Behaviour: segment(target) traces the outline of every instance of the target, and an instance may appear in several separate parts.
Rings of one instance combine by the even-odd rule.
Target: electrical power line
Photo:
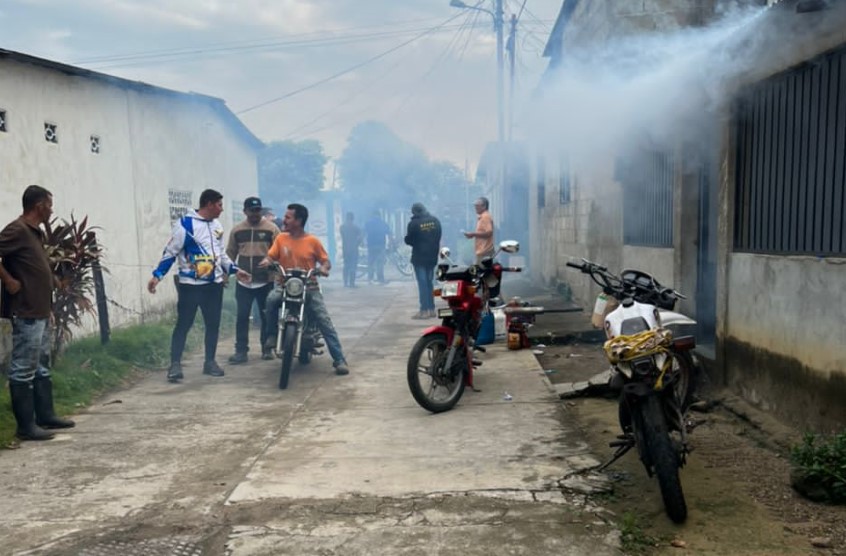
[[[314,88],[340,77],[385,57],[398,50],[443,27],[463,14],[459,13],[449,18],[439,25],[426,30],[416,35],[412,38],[366,60],[334,74],[310,84],[237,112],[238,116],[249,112],[294,96],[298,94]]]
[[[400,26],[434,20],[440,20],[440,18],[418,18],[420,19],[407,20],[333,29],[281,36],[209,44],[203,46],[181,47],[161,49],[93,57],[72,62],[75,65],[87,64],[132,59],[142,57],[173,54],[179,54],[184,52],[202,50],[211,50],[223,47],[228,47],[273,41],[287,40],[327,35],[334,38],[336,33],[395,26]]]
[[[452,49],[457,45],[460,40],[462,33],[472,27],[472,23],[468,26],[471,18],[478,16],[478,12],[472,12],[467,14],[463,23],[460,25],[458,30],[453,37],[439,55],[429,69],[421,78],[416,81],[411,91],[400,103],[397,108],[391,110],[391,114],[393,114],[407,103],[407,101],[419,91],[418,85],[423,82],[428,75],[432,73],[437,66],[447,57]],[[348,97],[345,100],[306,124],[300,126],[286,136],[287,139],[309,126],[335,110],[346,104],[352,98]],[[325,125],[311,130],[308,134],[314,134],[324,130],[333,128],[350,119],[350,116],[342,116]],[[382,100],[376,103],[372,103],[357,111],[352,117],[356,118],[365,113],[369,112],[378,106],[382,104]],[[370,88],[369,86],[350,96],[353,97]]]

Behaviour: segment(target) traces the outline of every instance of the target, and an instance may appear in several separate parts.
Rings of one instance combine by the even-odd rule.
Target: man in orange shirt
[[[489,212],[489,200],[485,197],[479,197],[474,203],[474,208],[477,214],[477,226],[475,232],[464,232],[465,237],[474,239],[475,249],[476,264],[479,264],[485,257],[493,257],[495,253],[494,242],[494,227],[492,218]]]
[[[331,266],[327,253],[318,238],[303,231],[308,218],[308,209],[300,204],[289,204],[283,220],[283,232],[277,236],[266,257],[258,266],[267,267],[273,260],[286,269],[298,268],[308,270],[317,268],[317,274],[328,276]],[[349,371],[342,349],[340,341],[327,310],[322,294],[319,289],[315,288],[308,293],[307,307],[326,343],[337,375],[348,375]],[[278,331],[279,310],[282,300],[282,292],[276,289],[268,297],[266,302],[267,342],[275,344]]]

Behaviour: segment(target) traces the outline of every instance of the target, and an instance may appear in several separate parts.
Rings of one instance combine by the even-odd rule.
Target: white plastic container
[[[495,338],[505,338],[507,332],[506,327],[506,320],[504,311],[504,307],[495,307],[491,309],[494,319],[494,324]]]

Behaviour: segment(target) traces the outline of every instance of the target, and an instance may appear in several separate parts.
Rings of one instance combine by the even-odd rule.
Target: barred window
[[[6,111],[1,109],[0,110],[0,132],[7,132],[7,126],[6,122],[7,120]]]
[[[563,155],[559,162],[559,203],[563,205],[571,203],[571,185],[569,160],[567,156]]]
[[[804,65],[751,86],[741,97],[736,107],[736,183],[734,245],[736,251],[786,255],[793,254],[842,255],[846,251],[846,226],[843,219],[846,181],[846,50],[842,48],[823,55]]]
[[[543,157],[539,157],[537,161],[537,204],[538,208],[544,208],[546,205],[546,161]]]
[[[623,187],[623,226],[624,244],[651,247],[673,247],[673,190],[675,166],[673,156],[667,152],[647,151],[623,162],[618,162],[617,175]]]
[[[100,154],[100,137],[96,135],[90,135],[90,149],[93,154]]]
[[[57,124],[46,122],[44,124],[44,136],[46,141],[51,143],[58,144],[58,133]]]

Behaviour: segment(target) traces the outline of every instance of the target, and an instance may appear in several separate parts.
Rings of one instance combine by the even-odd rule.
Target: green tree
[[[315,197],[324,184],[324,169],[328,158],[325,154],[321,143],[315,140],[283,141],[269,143],[259,155],[258,159],[259,193],[265,205],[276,208],[281,208],[291,202],[308,200]]]
[[[385,125],[379,122],[368,121],[356,125],[351,131],[347,145],[338,162],[339,177],[348,200],[360,205],[366,204],[384,209],[408,208],[413,201],[421,200],[421,195],[434,180],[431,165],[421,149],[404,141]]]

